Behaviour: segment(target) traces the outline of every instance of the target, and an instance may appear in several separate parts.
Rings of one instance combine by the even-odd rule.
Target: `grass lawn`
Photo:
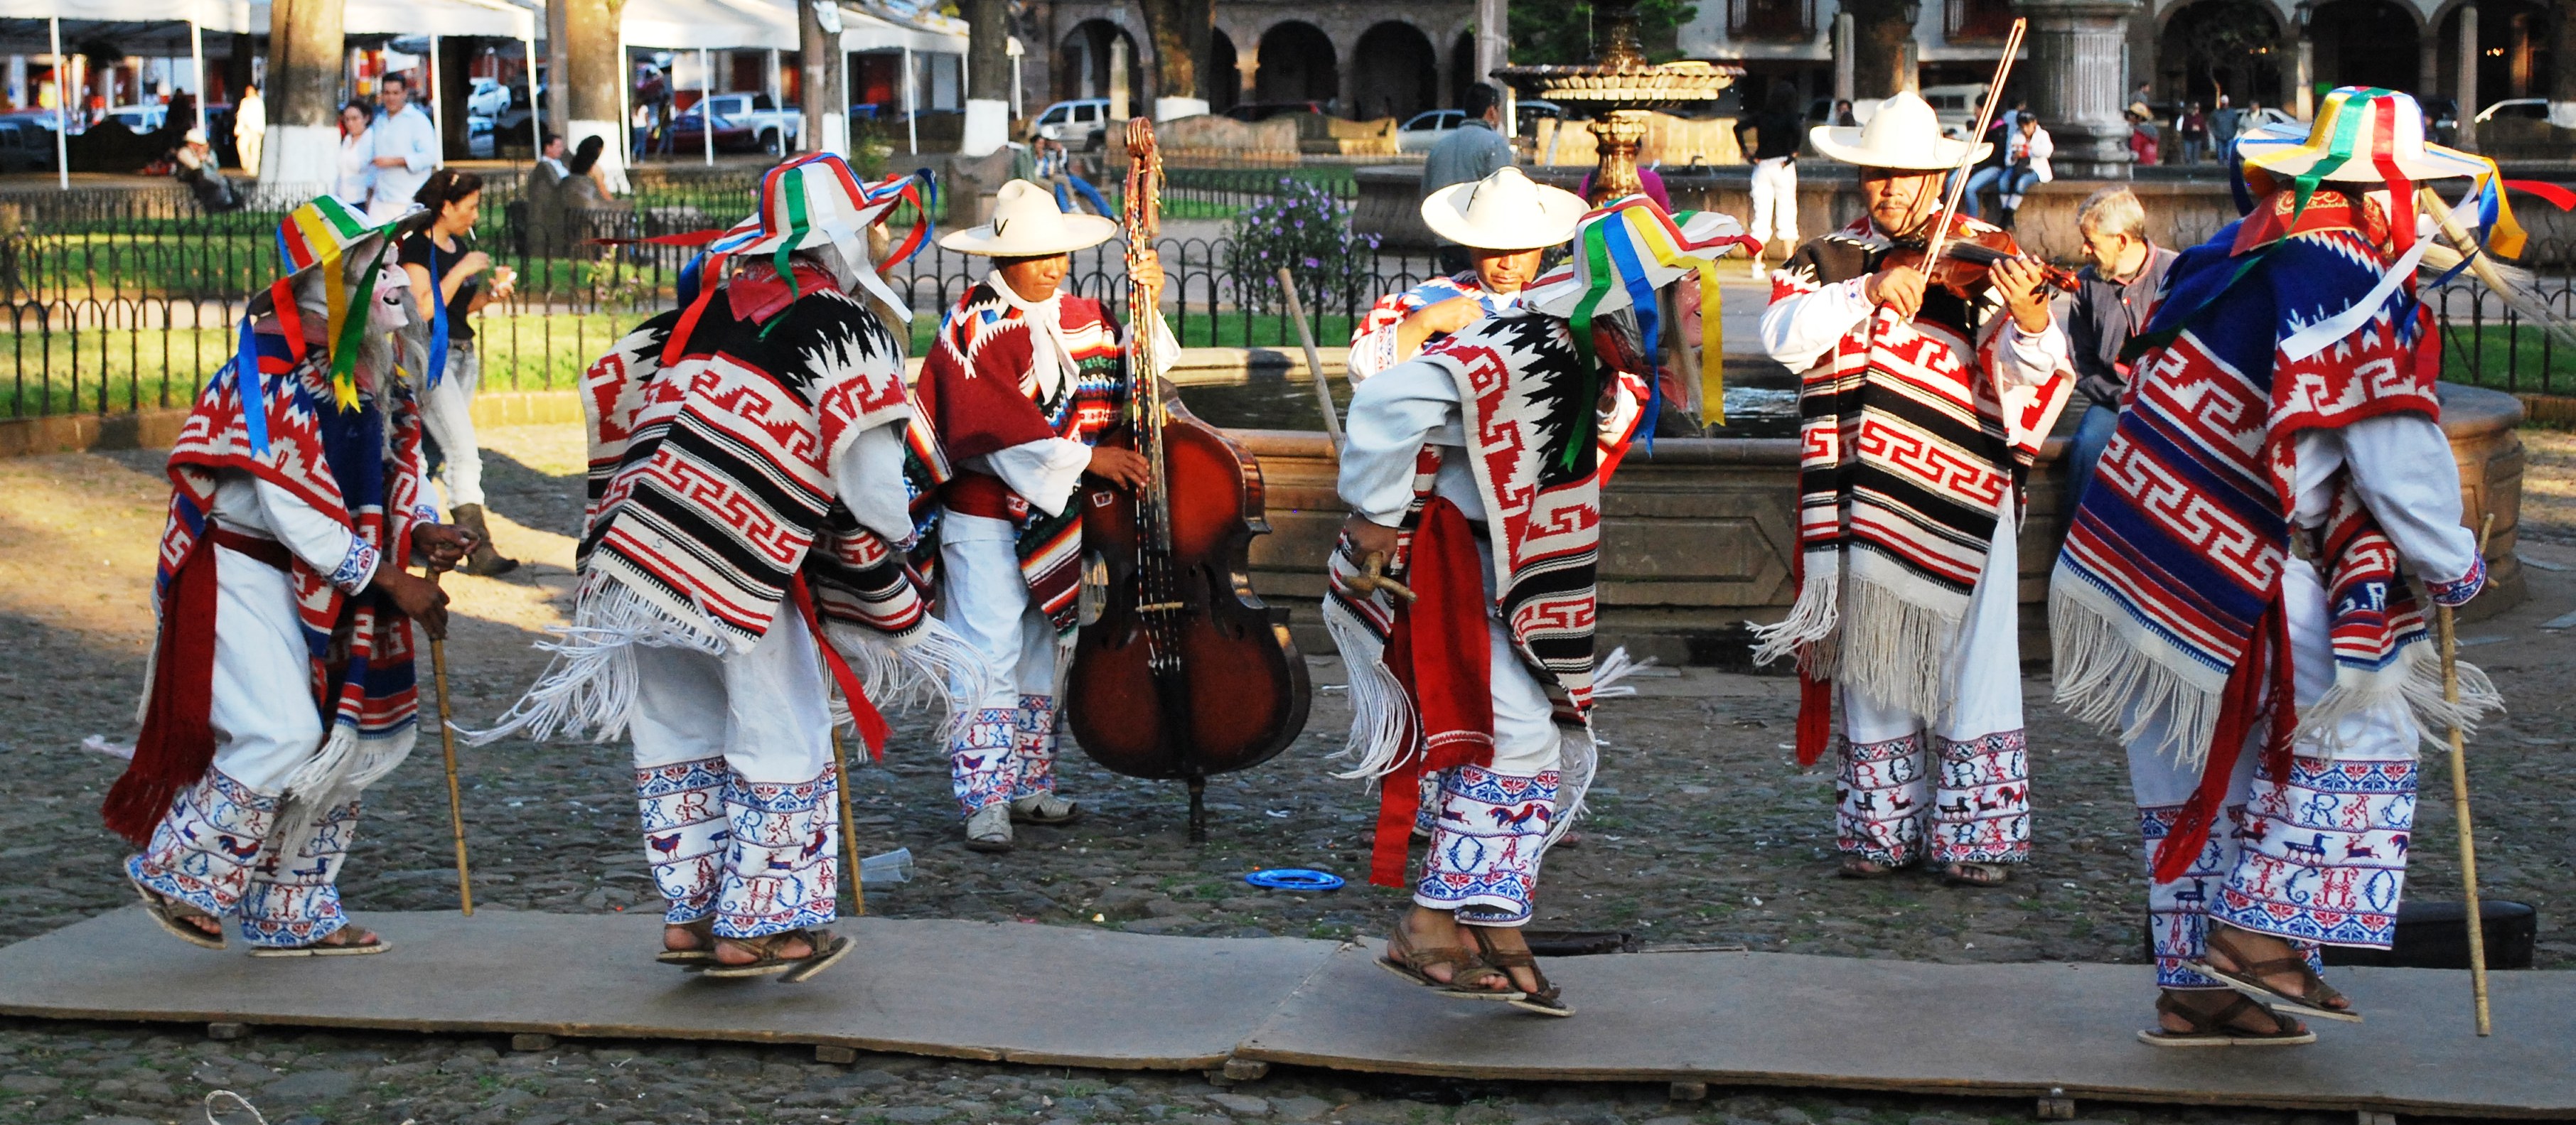
[[[2559,344],[2538,328],[2493,326],[2475,328],[2463,326],[2444,333],[2443,376],[2446,380],[2522,393],[2576,394],[2576,350]]]

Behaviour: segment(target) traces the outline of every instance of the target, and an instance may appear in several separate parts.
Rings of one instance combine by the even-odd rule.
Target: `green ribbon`
[[[787,285],[791,304],[802,296],[792,266],[792,255],[795,245],[808,230],[810,223],[808,204],[800,175],[791,170],[781,174],[787,222],[787,236],[772,253],[773,267]],[[785,317],[776,317],[760,331],[763,339],[783,321]]]
[[[1595,412],[1592,405],[1599,395],[1600,372],[1592,335],[1596,307],[1610,293],[1612,274],[1603,222],[1593,222],[1586,227],[1582,237],[1582,250],[1592,284],[1569,316],[1575,347],[1582,363],[1581,395],[1577,398],[1573,436],[1563,455],[1563,470],[1574,472],[1583,450],[1597,441]]]

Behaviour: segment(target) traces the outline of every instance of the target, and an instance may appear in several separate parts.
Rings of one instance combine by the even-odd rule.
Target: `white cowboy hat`
[[[1105,217],[1060,211],[1053,194],[1036,183],[1014,179],[998,190],[991,223],[953,232],[938,239],[942,247],[964,253],[997,257],[1034,257],[1061,254],[1101,244],[1118,234],[1118,223]]]
[[[1991,150],[1991,143],[1944,139],[1936,113],[1922,98],[1911,92],[1902,92],[1881,102],[1863,126],[1816,126],[1809,132],[1816,148],[1830,158],[1854,165],[1918,171],[1942,171],[1983,160]]]
[[[1533,182],[1518,168],[1507,165],[1480,181],[1455,184],[1432,193],[1419,206],[1424,223],[1438,236],[1471,249],[1520,250],[1553,246],[1570,239],[1589,206],[1578,194]]]
[[[2246,165],[2291,178],[2315,172],[2322,181],[2382,184],[2395,176],[2413,180],[2482,175],[2493,168],[2484,158],[2426,142],[2421,107],[2408,93],[2345,86],[2329,93],[2318,110],[2311,128],[2301,134],[2295,125],[2262,127],[2238,137],[2238,151]],[[2344,151],[2339,159],[2334,153],[2339,143]]]

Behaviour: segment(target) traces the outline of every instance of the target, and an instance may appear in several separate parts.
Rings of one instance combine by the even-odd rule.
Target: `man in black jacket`
[[[1774,240],[1787,244],[1784,254],[1795,251],[1801,239],[1798,223],[1796,158],[1804,132],[1795,87],[1785,79],[1774,79],[1759,111],[1737,130],[1739,146],[1745,146],[1746,132],[1751,132],[1751,206],[1747,234],[1767,245]],[[1756,280],[1768,277],[1761,254],[1754,254],[1749,267]]]
[[[2146,236],[2143,206],[2128,188],[2111,186],[2092,193],[2079,208],[2078,222],[2089,264],[2078,273],[2083,287],[2068,299],[2064,315],[2078,390],[2090,401],[2074,436],[2069,470],[2079,492],[2111,438],[2131,368],[2119,356],[2129,339],[2148,324],[2175,251],[2153,245]]]

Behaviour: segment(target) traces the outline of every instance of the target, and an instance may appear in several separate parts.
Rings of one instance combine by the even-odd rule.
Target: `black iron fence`
[[[275,210],[206,216],[176,193],[91,191],[0,200],[0,418],[111,413],[183,405],[232,352],[245,299],[276,276]],[[741,169],[660,179],[618,209],[577,212],[541,227],[513,206],[514,182],[487,187],[478,244],[518,275],[517,293],[474,317],[486,386],[502,390],[569,390],[587,364],[636,321],[668,306],[690,249],[637,244],[597,245],[593,239],[630,239],[723,226],[751,210],[754,180]],[[1299,339],[1268,274],[1236,260],[1236,245],[1224,238],[1165,238],[1158,243],[1170,281],[1162,310],[1184,346],[1294,347]],[[2518,393],[2576,394],[2576,351],[2486,288],[2464,277],[2427,296],[2441,318],[2446,378]],[[1368,251],[1316,270],[1303,296],[1311,330],[1322,345],[1340,344],[1376,295],[1414,285],[1437,271],[1428,255]],[[926,348],[939,314],[985,274],[987,262],[932,246],[888,274],[894,290],[916,314],[911,329],[913,354]],[[1124,317],[1123,262],[1114,242],[1076,254],[1068,288],[1106,301]],[[1194,170],[1173,189],[1256,202],[1281,179],[1277,169]],[[2576,321],[2576,278],[2555,270],[2533,281],[2535,302],[2560,318]],[[2576,260],[2576,246],[2537,246],[2528,261]]]

